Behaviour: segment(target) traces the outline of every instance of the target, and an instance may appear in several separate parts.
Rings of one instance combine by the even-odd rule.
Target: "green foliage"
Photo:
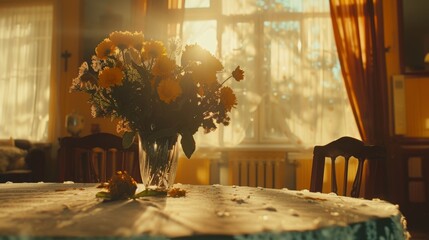
[[[194,152],[196,148],[196,144],[192,133],[187,131],[185,131],[181,133],[182,138],[181,139],[181,144],[184,152],[187,157],[190,158]]]
[[[136,133],[134,132],[124,132],[122,139],[122,144],[125,149],[129,148],[133,143],[135,139]]]

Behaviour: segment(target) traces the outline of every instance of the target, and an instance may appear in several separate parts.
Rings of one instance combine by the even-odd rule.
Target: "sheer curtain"
[[[225,68],[222,78],[226,78],[237,64],[245,70],[245,81],[240,83],[228,82],[235,90],[238,97],[238,107],[231,112],[231,125],[219,128],[216,132],[198,136],[198,146],[205,145],[220,147],[239,145],[272,144],[287,145],[294,147],[311,147],[317,144],[324,144],[345,135],[360,138],[343,81],[333,33],[328,0],[286,0],[280,1],[258,0],[227,0],[219,1],[187,0],[185,4],[183,27],[181,34],[184,44],[198,43],[209,50],[223,61]]]
[[[20,5],[9,5],[11,6],[0,5],[0,63],[0,107],[1,111],[0,118],[0,138],[24,138],[37,141],[46,140],[48,135],[51,59],[53,20],[53,6],[49,5],[32,5],[28,6]]]

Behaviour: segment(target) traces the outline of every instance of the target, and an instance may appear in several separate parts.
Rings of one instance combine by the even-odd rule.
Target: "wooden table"
[[[386,239],[408,239],[404,219],[397,206],[380,200],[367,200],[310,192],[260,188],[211,185],[174,185],[187,191],[186,196],[178,198],[168,197],[148,197],[132,200],[104,202],[94,196],[100,189],[94,184],[68,183],[14,183],[10,184],[0,184],[0,239],[28,239],[40,237],[71,238],[77,237],[89,239],[95,237],[113,239],[144,239],[152,237],[171,238],[179,237],[202,238],[213,236],[217,238],[256,239],[269,237],[280,237],[284,239],[381,239],[382,235]]]

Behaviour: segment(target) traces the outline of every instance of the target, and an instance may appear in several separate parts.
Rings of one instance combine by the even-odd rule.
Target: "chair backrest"
[[[59,181],[89,182],[105,182],[110,179],[113,173],[120,170],[125,170],[129,174],[137,181],[141,181],[139,166],[138,151],[138,146],[135,142],[129,149],[124,149],[122,145],[122,138],[113,134],[105,133],[97,133],[82,137],[65,137],[59,139],[60,147],[58,151],[59,169]]]
[[[314,146],[311,180],[310,187],[310,191],[315,192],[322,192],[323,181],[325,162],[325,158],[331,158],[331,191],[337,193],[336,167],[335,162],[336,158],[341,156],[345,159],[343,192],[342,195],[347,195],[347,186],[349,161],[352,156],[358,160],[357,172],[353,183],[350,195],[352,197],[359,197],[364,165],[365,160],[371,161],[379,161],[385,159],[385,151],[384,147],[372,145],[366,145],[361,141],[357,139],[349,137],[343,137],[323,146]]]

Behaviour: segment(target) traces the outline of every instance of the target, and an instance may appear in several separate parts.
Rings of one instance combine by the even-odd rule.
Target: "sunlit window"
[[[325,0],[285,0],[281,1],[257,0],[190,1],[186,0],[181,32],[179,36],[185,44],[198,43],[220,58],[225,66],[225,78],[238,63],[245,71],[245,82],[235,83],[229,82],[235,90],[239,101],[237,108],[232,111],[230,126],[218,129],[217,133],[197,137],[201,144],[224,146],[264,144],[287,144],[291,146],[310,146],[328,142],[345,135],[359,137],[357,129],[344,86],[333,33],[329,10],[329,2]]]
[[[183,23],[183,34],[182,41],[184,44],[188,44],[199,43],[200,46],[208,50],[213,53],[216,52],[217,42],[217,22],[214,20],[208,20],[206,21],[187,21]]]
[[[49,5],[39,6],[32,6],[27,7],[23,6],[15,7],[0,7],[0,63],[0,107],[0,138],[23,138],[33,140],[47,140],[49,113],[51,58],[53,14],[53,7]]]
[[[206,8],[210,7],[210,0],[186,0],[185,3],[185,8],[189,8],[187,9],[194,8]]]

